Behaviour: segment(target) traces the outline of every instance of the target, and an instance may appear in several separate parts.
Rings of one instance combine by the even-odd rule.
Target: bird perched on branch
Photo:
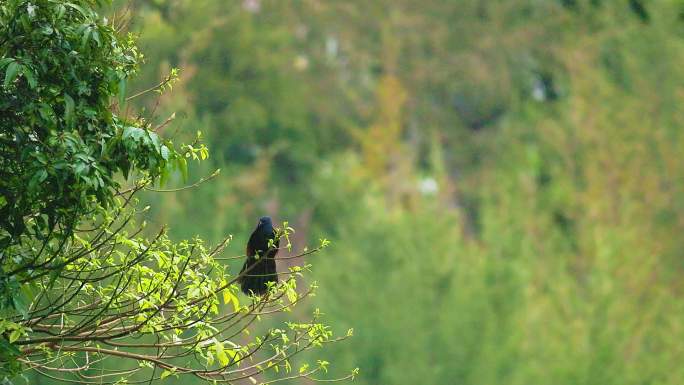
[[[238,281],[241,286],[241,290],[246,294],[253,293],[259,295],[266,293],[268,287],[266,282],[277,282],[278,280],[276,268],[275,257],[278,251],[279,242],[270,217],[265,216],[260,218],[257,226],[251,235],[247,244],[246,251],[247,259],[242,267]],[[269,244],[272,239],[274,241],[269,248]]]

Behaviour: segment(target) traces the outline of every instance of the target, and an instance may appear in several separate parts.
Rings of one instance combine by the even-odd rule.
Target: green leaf
[[[57,12],[56,19],[61,19],[64,15],[66,11],[66,7],[64,5],[60,4],[57,7]]]
[[[318,360],[317,362],[320,368],[326,372],[327,374],[329,362],[324,360]]]
[[[238,312],[240,308],[239,299],[227,288],[222,291],[223,296],[223,300],[226,305],[230,303],[232,303],[235,312]]]
[[[158,152],[161,152],[161,142],[158,135],[154,132],[145,130],[147,131],[144,131],[147,133],[149,138],[152,142],[155,148]]]
[[[92,28],[90,27],[88,27],[84,29],[84,33],[83,34],[81,44],[81,48],[85,48],[87,45],[89,39],[92,32]]]
[[[165,370],[161,373],[160,378],[161,379],[163,379],[171,375],[175,375],[176,370],[177,369],[173,368],[169,370]]]
[[[74,100],[73,99],[69,94],[65,93],[64,96],[65,108],[65,112],[64,119],[68,122],[70,122],[73,115],[75,104]]]
[[[22,66],[17,62],[16,61],[12,61],[7,67],[5,74],[4,86],[7,87],[10,83],[14,81]]]
[[[214,348],[215,346],[216,355],[221,365],[222,366],[226,366],[229,364],[230,360],[225,351],[222,342],[221,342],[217,340],[216,339]]]
[[[120,79],[118,89],[118,93],[119,107],[122,107],[125,103],[127,88],[127,82],[125,77],[124,77]]]
[[[85,10],[81,7],[78,5],[71,3],[66,3],[63,5],[65,5],[76,10],[82,14],[83,16],[87,16],[87,14]]]
[[[231,292],[227,288],[222,291],[223,299],[223,300],[226,305],[230,303],[232,299],[233,296]]]
[[[8,57],[0,59],[0,68],[4,68],[6,66],[10,63],[14,61],[15,61],[15,59],[11,57]]]
[[[15,346],[16,345],[11,344],[3,338],[0,338],[0,351],[11,354],[12,355],[19,355],[20,353],[19,349]]]
[[[92,34],[93,39],[95,40],[98,46],[101,46],[101,42],[99,34],[97,30],[94,30]]]
[[[35,190],[38,186],[41,183],[46,179],[47,179],[48,174],[46,169],[40,169],[33,175],[29,181],[28,186],[30,190]]]
[[[130,138],[135,139],[133,140],[138,141],[145,135],[146,131],[146,130],[137,127],[129,126],[124,129],[123,134],[123,139],[127,139]]]
[[[24,334],[22,329],[17,328],[10,333],[9,337],[9,341],[10,343],[14,343],[16,341]]]
[[[125,162],[121,165],[121,170],[124,177],[124,179],[126,179],[127,180],[129,175],[131,163]]]
[[[27,66],[23,66],[22,74],[23,72],[23,74],[26,78],[31,89],[35,89],[37,85],[37,82],[35,77],[32,71]]]
[[[17,295],[16,295],[12,297],[12,301],[15,309],[22,315],[24,319],[28,318],[28,307],[21,296]]]
[[[286,295],[289,300],[291,303],[295,303],[298,299],[298,295],[297,295],[296,291],[291,288],[288,288],[286,291]]]
[[[52,120],[52,117],[54,113],[52,109],[49,105],[45,103],[41,103],[39,106],[38,112],[43,119],[47,121]]]
[[[184,182],[187,182],[188,178],[188,174],[187,161],[185,158],[178,158],[178,166],[181,172],[182,177]]]

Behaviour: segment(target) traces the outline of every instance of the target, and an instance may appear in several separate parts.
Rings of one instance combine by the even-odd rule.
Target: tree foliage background
[[[339,368],[361,367],[361,384],[679,384],[683,380],[684,303],[682,296],[684,208],[683,115],[680,105],[684,93],[684,4],[678,1],[516,0],[501,2],[424,0],[333,1],[219,0],[151,0],[115,4],[127,10],[147,59],[132,93],[159,82],[173,66],[184,69],[173,92],[158,102],[153,96],[136,99],[137,107],[156,111],[161,123],[175,111],[175,123],[164,130],[192,133],[201,128],[213,157],[191,168],[193,175],[206,175],[221,167],[222,176],[193,190],[144,198],[154,202],[148,221],[170,224],[170,235],[179,239],[199,234],[216,243],[225,233],[235,234],[234,245],[243,245],[256,217],[265,212],[292,221],[295,248],[327,236],[336,242],[314,267],[315,278],[326,284],[310,306],[323,308],[330,322],[342,331],[354,326],[355,338],[322,354]]]
[[[177,111],[182,126],[207,126],[207,142],[227,177],[195,191],[167,197],[150,218],[171,223],[174,234],[220,234],[266,211],[293,220],[300,243],[326,236],[336,240],[329,254],[317,263],[315,274],[328,287],[315,298],[337,327],[355,327],[356,338],[331,350],[330,362],[362,368],[362,384],[606,384],[678,384],[684,377],[681,367],[684,312],[681,283],[684,216],[683,122],[684,3],[668,1],[376,1],[177,1],[151,1],[135,7],[134,25],[140,32],[149,60],[162,63],[158,69],[147,68],[150,83],[169,65],[186,68],[177,91],[162,107]],[[218,207],[224,220],[202,220]]]

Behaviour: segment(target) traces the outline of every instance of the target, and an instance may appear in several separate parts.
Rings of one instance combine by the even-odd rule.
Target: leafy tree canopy
[[[154,126],[149,119],[131,112],[128,106],[127,83],[136,72],[142,58],[131,35],[121,38],[119,18],[103,19],[94,10],[105,2],[90,0],[9,0],[0,4],[0,156],[0,377],[7,381],[27,368],[48,377],[83,383],[118,383],[133,378],[151,380],[187,374],[223,383],[256,376],[265,371],[312,378],[327,367],[325,360],[293,371],[289,358],[294,354],[333,340],[329,327],[320,323],[318,310],[308,322],[286,322],[282,329],[253,330],[261,316],[290,310],[314,289],[296,291],[296,279],[305,269],[293,266],[283,284],[271,286],[269,294],[245,303],[238,299],[237,277],[229,271],[221,254],[230,238],[210,247],[199,238],[178,242],[170,240],[163,229],[151,236],[135,218],[143,211],[136,204],[135,193],[164,183],[175,172],[187,180],[187,159],[205,160],[208,150],[198,141],[178,146],[157,134],[163,125]],[[177,75],[174,69],[162,82],[142,93],[168,89]],[[293,230],[284,224],[278,234],[286,239]],[[89,372],[97,367],[99,376]]]

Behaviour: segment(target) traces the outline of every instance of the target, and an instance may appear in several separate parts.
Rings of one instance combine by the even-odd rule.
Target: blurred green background
[[[229,252],[238,256],[259,215],[269,215],[296,228],[295,248],[300,249],[326,236],[334,245],[310,260],[321,289],[308,307],[319,307],[340,334],[353,326],[356,336],[321,353],[337,374],[357,366],[362,369],[357,384],[682,384],[684,380],[684,250],[684,113],[684,1],[667,0],[372,0],[148,0],[117,4],[129,8],[130,29],[138,32],[147,61],[132,93],[158,83],[174,66],[182,69],[180,82],[157,102],[154,94],[136,103],[164,120],[175,110],[176,118],[163,134],[183,138],[201,129],[212,156],[190,174],[197,179],[221,167],[221,176],[194,189],[172,194],[154,194],[150,221],[157,225],[168,223],[175,238],[200,235],[213,242],[228,234],[236,236]]]

